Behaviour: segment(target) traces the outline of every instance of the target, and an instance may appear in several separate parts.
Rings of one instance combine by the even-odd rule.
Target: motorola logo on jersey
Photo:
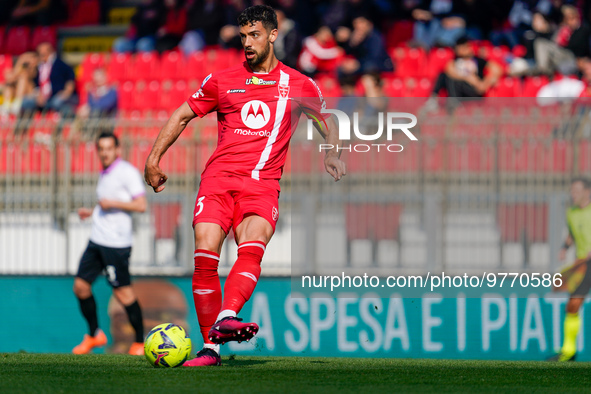
[[[253,129],[261,129],[269,122],[270,118],[271,112],[267,104],[259,100],[251,100],[245,104],[242,108],[241,113],[242,121],[248,128]]]

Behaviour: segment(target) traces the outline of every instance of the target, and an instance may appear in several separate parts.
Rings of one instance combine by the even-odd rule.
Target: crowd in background
[[[239,13],[248,6],[265,3],[277,9],[279,35],[274,46],[277,57],[286,64],[310,76],[329,73],[337,77],[345,96],[355,94],[353,87],[360,82],[368,96],[380,94],[381,76],[393,72],[397,66],[388,52],[394,44],[430,50],[439,47],[452,47],[455,54],[433,84],[433,98],[444,91],[452,97],[482,97],[505,73],[516,77],[542,75],[551,78],[558,73],[576,78],[579,84],[568,86],[560,95],[587,95],[587,81],[591,82],[591,2],[579,0],[329,0],[143,0],[138,6],[125,36],[118,38],[113,45],[113,52],[169,51],[178,49],[186,55],[211,47],[241,49],[236,19]],[[3,118],[28,111],[50,109],[66,114],[73,114],[79,102],[73,69],[63,62],[51,45],[43,43],[35,51],[21,55],[7,72],[2,92],[4,98],[0,113]],[[0,0],[1,4],[14,11],[4,14],[2,22],[9,25],[59,22],[62,0]],[[96,70],[85,106],[77,109],[79,117],[86,118],[94,114],[113,114],[117,107],[117,92],[109,84],[104,70]],[[524,51],[518,56],[509,52],[506,69],[493,60],[480,57],[471,42],[484,40],[496,46],[523,47]],[[407,22],[409,38],[400,43],[399,22]],[[427,107],[436,107],[436,100],[429,100]],[[569,79],[557,84],[572,83]]]

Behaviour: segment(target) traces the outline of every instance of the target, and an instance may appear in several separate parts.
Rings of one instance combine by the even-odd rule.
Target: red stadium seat
[[[88,81],[92,79],[92,74],[96,69],[105,65],[105,60],[103,54],[99,53],[87,53],[84,57],[80,65],[78,79]]]
[[[155,203],[150,207],[154,217],[155,239],[170,239],[174,238],[180,224],[181,208],[181,203]]]
[[[133,109],[134,104],[133,100],[134,94],[134,83],[130,81],[127,81],[120,86],[119,93],[119,108],[123,110],[129,110]]]
[[[82,105],[86,104],[88,99],[88,93],[89,87],[92,83],[89,81],[84,80],[80,79],[76,79],[76,90],[79,96],[79,104]]]
[[[208,75],[206,67],[206,60],[204,52],[196,52],[191,54],[187,60],[187,64],[188,78],[194,79],[195,78],[202,80]]]
[[[205,76],[215,71],[219,71],[227,68],[231,66],[236,65],[231,63],[234,58],[232,51],[228,50],[216,49],[212,48],[205,51]]]
[[[5,51],[4,47],[5,39],[5,28],[4,26],[0,26],[0,53],[4,53]]]
[[[101,13],[99,0],[81,0],[77,1],[68,1],[68,18],[67,25],[71,26],[92,25],[99,24],[99,20]]]
[[[383,204],[373,203],[360,203],[358,204],[347,204],[345,208],[346,215],[347,231],[347,237],[349,240],[358,239],[368,239],[377,241],[382,240],[396,240],[398,237],[400,217],[402,212],[402,204],[390,203]]]
[[[390,79],[386,79],[384,83],[384,92],[387,97],[405,97],[405,91],[406,91],[403,80],[399,78],[394,78]]]
[[[437,48],[430,52],[427,60],[427,64],[425,70],[426,76],[433,79],[437,77],[444,69],[447,63],[454,58],[454,54],[452,49],[446,48]]]
[[[410,21],[398,21],[393,23],[391,27],[387,31],[385,37],[386,48],[392,48],[400,45],[401,44],[405,43],[413,38],[414,22]]]
[[[444,144],[433,141],[433,143],[426,143],[422,144],[422,153],[421,151],[422,165],[423,169],[430,172],[440,172],[444,170],[444,163],[443,158]]]
[[[54,48],[57,46],[57,34],[55,26],[45,26],[43,27],[38,27],[33,31],[30,45],[31,49],[35,49],[38,45],[44,42],[48,42],[52,44]]]
[[[483,173],[492,171],[494,167],[493,165],[494,161],[495,151],[494,147],[478,141],[474,142],[470,142],[449,144],[447,157],[448,163],[447,167],[450,172],[470,172]]]
[[[147,82],[145,89],[143,93],[137,91],[135,100],[137,109],[144,109],[155,110],[159,108],[160,100],[159,102],[160,85],[159,81],[155,80]]]
[[[82,142],[78,144],[73,144],[70,146],[71,162],[71,166],[70,170],[74,173],[80,174],[87,173],[97,173],[101,171],[100,162],[98,158],[96,148],[94,142]],[[58,167],[62,172],[65,164],[65,151],[58,154],[60,162],[58,162]]]
[[[187,84],[184,80],[175,81],[163,81],[161,85],[160,97],[160,101],[159,108],[164,109],[170,111],[175,109],[179,107],[183,102],[187,100],[189,96],[187,93]]]
[[[4,52],[8,54],[18,55],[24,53],[29,49],[30,45],[30,28],[25,26],[19,26],[17,27],[13,27],[9,29],[6,35],[5,41]]]
[[[394,49],[391,56],[395,66],[395,76],[402,78],[411,77],[421,77],[425,75],[425,66],[427,62],[427,58],[424,50],[420,48],[406,48],[400,47]]]
[[[331,77],[326,75],[314,79],[320,89],[324,98],[340,97],[342,94],[341,88],[336,78]]]
[[[51,153],[49,147],[44,145],[34,144],[29,144],[29,153],[30,163],[29,172],[36,174],[49,174],[51,167]]]
[[[502,242],[520,242],[525,239],[531,242],[546,242],[548,238],[548,208],[547,204],[533,203],[503,203],[498,205],[497,214],[497,222],[499,226]]]
[[[587,173],[587,174],[591,173],[591,141],[582,140],[578,143],[579,145],[579,153],[578,168],[581,173]]]
[[[129,74],[130,79],[139,80],[145,79],[147,80],[159,78],[160,74],[160,60],[157,52],[142,52],[135,55],[132,62],[132,66],[133,72]]]
[[[12,67],[12,56],[10,55],[0,55],[0,82],[3,82],[5,78],[5,71],[11,69]]]
[[[500,80],[497,85],[490,89],[486,96],[489,97],[496,97],[500,98],[513,97],[521,97],[521,84],[520,80],[516,78],[508,77]]]
[[[512,54],[516,57],[523,57],[526,55],[527,49],[522,45],[515,45],[512,50]]]
[[[504,46],[499,46],[501,47],[493,47],[487,60],[496,62],[498,64],[505,69],[507,66],[507,56],[511,54],[508,48]]]
[[[108,76],[111,81],[123,81],[131,79],[128,74],[129,73],[133,74],[133,68],[130,67],[131,59],[131,55],[126,53],[117,53],[112,55],[110,61],[107,68]]]
[[[161,58],[160,67],[160,80],[179,80],[186,79],[188,76],[187,63],[183,57],[182,53],[175,51],[171,51],[163,54]]]
[[[566,173],[572,170],[573,164],[573,151],[572,144],[565,141],[557,140],[548,143],[544,140],[540,141],[513,138],[514,139],[499,144],[499,167],[502,172],[535,173]]]
[[[417,83],[410,97],[430,97],[430,96],[432,92],[432,85],[431,81],[427,78],[421,78]]]
[[[548,78],[544,76],[539,76],[535,77],[526,78],[524,82],[522,96],[525,97],[536,97],[539,90],[549,82]]]

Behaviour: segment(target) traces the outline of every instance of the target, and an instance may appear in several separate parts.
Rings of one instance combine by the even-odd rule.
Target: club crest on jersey
[[[280,97],[286,99],[288,96],[290,89],[290,87],[289,86],[285,86],[279,85],[278,88],[278,90]]]
[[[252,100],[244,104],[241,111],[241,117],[243,122],[248,128],[253,129],[260,129],[264,127],[268,122],[270,118],[270,110],[267,104],[259,100]]]
[[[255,77],[257,76],[253,76],[250,78],[246,79],[246,84],[248,85],[252,84],[253,85],[274,85],[278,82],[276,81],[268,81],[261,78]]]

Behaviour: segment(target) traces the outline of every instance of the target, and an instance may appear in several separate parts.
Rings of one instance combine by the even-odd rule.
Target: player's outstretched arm
[[[161,192],[165,188],[164,184],[168,178],[164,172],[160,169],[159,164],[161,159],[170,146],[175,142],[187,125],[196,115],[186,102],[185,102],[174,112],[160,132],[146,161],[144,174],[144,178],[147,184],[152,187],[156,193]]]
[[[325,139],[326,143],[332,146],[333,148],[327,151],[324,161],[326,171],[338,182],[346,173],[346,165],[340,158],[340,152],[338,152],[337,147],[341,146],[339,138],[338,127],[334,120],[334,116],[330,116],[326,121],[326,130],[320,124],[316,123],[314,124],[317,130]]]
[[[99,204],[103,210],[117,209],[129,212],[135,212],[142,213],[146,211],[147,207],[147,200],[145,196],[135,197],[132,201],[127,202],[115,200],[105,199],[100,199]]]

